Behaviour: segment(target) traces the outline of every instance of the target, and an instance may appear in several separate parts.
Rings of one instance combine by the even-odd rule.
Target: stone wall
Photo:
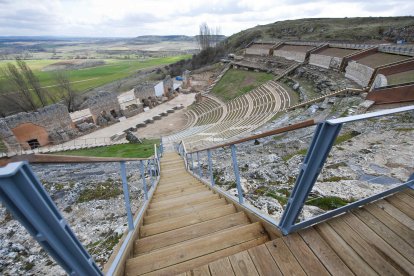
[[[134,88],[134,93],[136,98],[143,99],[150,97],[155,97],[155,95],[154,84],[150,83],[145,83]]]
[[[309,64],[317,66],[328,69],[330,65],[332,57],[330,56],[316,54],[312,54],[310,55]]]
[[[245,52],[246,55],[254,55],[265,56],[269,56],[269,49],[257,48],[247,48]]]
[[[347,66],[345,70],[346,70],[345,77],[350,79],[354,81],[363,87],[365,87],[368,85],[371,78],[375,70],[372,68],[354,61],[350,61]]]
[[[274,50],[273,55],[274,56],[284,57],[285,58],[289,60],[294,60],[299,62],[303,62],[304,61],[306,57],[306,53],[304,52],[299,52],[280,50]]]
[[[104,113],[105,114],[109,116],[113,110],[117,114],[115,115],[120,116],[120,109],[121,111],[120,105],[118,99],[116,95],[112,93],[104,91],[103,91],[101,92],[100,92],[94,96],[89,98],[88,101],[88,106],[92,115],[94,122],[97,123],[97,118]]]
[[[30,148],[27,142],[28,140],[37,139],[41,146],[51,143],[59,143],[67,141],[77,136],[77,132],[73,126],[72,121],[66,106],[59,104],[55,104],[39,109],[35,112],[26,113],[24,112],[9,116],[1,120],[0,127],[0,137],[10,149],[15,150],[21,148],[15,144],[20,143],[23,148],[28,149]]]
[[[309,64],[328,69],[339,70],[342,62],[342,58],[329,56],[317,54],[311,54],[310,57]]]
[[[172,96],[173,90],[173,80],[169,75],[163,80],[164,92],[164,96],[168,97]]]
[[[144,110],[144,106],[141,102],[140,104],[136,104],[130,105],[125,109],[122,110],[122,114],[127,118],[131,117],[143,112]]]

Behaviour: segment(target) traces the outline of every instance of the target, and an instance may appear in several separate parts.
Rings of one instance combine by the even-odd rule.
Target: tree
[[[1,94],[5,99],[20,107],[22,111],[32,111],[37,109],[37,104],[36,106],[35,100],[23,75],[14,64],[8,63],[4,69],[3,73],[8,80],[10,85],[14,92],[7,94]],[[11,96],[15,93],[17,97]]]
[[[76,101],[77,97],[76,92],[73,88],[70,81],[68,74],[64,71],[58,71],[54,74],[54,78],[56,82],[59,92],[60,90],[60,95],[64,103],[67,107],[70,113],[76,111]]]
[[[11,63],[7,64],[5,69],[3,69],[3,73],[8,81],[8,90],[13,92],[1,92],[1,97],[16,110],[28,112],[36,110],[39,106],[44,107],[50,102],[55,102],[54,98],[50,96],[46,90],[41,87],[39,80],[27,64],[22,60],[16,59],[17,66]]]
[[[217,45],[221,31],[221,27],[210,28],[207,23],[204,22],[200,24],[199,29],[199,34],[196,38],[198,43],[201,50],[205,50],[209,48],[214,47]]]

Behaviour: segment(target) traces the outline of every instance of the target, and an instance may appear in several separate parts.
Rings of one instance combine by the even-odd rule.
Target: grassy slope
[[[81,156],[106,157],[113,157],[136,158],[147,158],[154,154],[154,144],[159,144],[159,139],[153,140],[144,140],[142,144],[125,144],[102,147],[88,149],[84,149],[68,151],[53,153],[53,154]]]
[[[254,39],[275,40],[309,40],[322,41],[326,40],[335,41],[355,41],[359,42],[376,41],[382,41],[386,40],[393,41],[397,39],[396,35],[400,33],[403,38],[413,41],[412,31],[414,30],[414,16],[408,16],[406,17],[376,17],[354,18],[320,18],[291,20],[281,21],[265,25],[260,25],[232,35],[228,40],[228,44],[231,49],[239,49],[244,47]],[[395,32],[387,32],[391,29],[399,29]]]
[[[265,82],[273,79],[273,75],[265,73],[230,69],[226,73],[223,77],[215,86],[212,91],[212,93],[225,101],[228,101],[246,93],[259,86]]]
[[[190,57],[189,55],[181,55],[172,57],[158,58],[149,59],[144,61],[132,60],[106,60],[106,65],[95,67],[69,71],[70,80],[78,83],[73,83],[73,87],[78,91],[82,92],[88,89],[97,87],[111,82],[120,79],[130,76],[138,70],[151,67],[169,64]],[[39,79],[42,86],[50,86],[55,84],[53,78],[53,72],[42,72],[41,69],[45,66],[57,62],[57,60],[28,60],[27,63]],[[6,81],[3,75],[2,77],[0,70],[0,87],[4,86]],[[6,65],[8,61],[0,61],[0,69]],[[51,88],[49,90],[53,91],[55,89]]]

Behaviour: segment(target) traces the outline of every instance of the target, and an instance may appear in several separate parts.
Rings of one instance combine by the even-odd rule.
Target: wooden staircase
[[[252,222],[244,211],[239,211],[233,204],[210,189],[188,173],[185,169],[183,160],[175,153],[165,153],[161,163],[161,172],[160,181],[147,209],[139,233],[139,239],[135,240],[133,255],[126,263],[125,275],[176,275],[210,263],[263,244],[269,240],[269,236],[260,222]]]

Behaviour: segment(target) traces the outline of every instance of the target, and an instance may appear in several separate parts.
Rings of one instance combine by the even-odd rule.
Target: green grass
[[[137,60],[105,60],[106,64],[100,66],[75,70],[68,70],[69,77],[75,90],[81,92],[104,85],[111,82],[131,76],[139,70],[152,67],[170,64],[180,60],[190,58],[190,55],[181,55],[177,56],[158,58],[151,58],[143,61]],[[41,71],[43,67],[64,60],[29,60],[25,61],[39,79],[42,87],[55,86],[54,76],[54,72],[45,72]],[[5,67],[8,62],[14,62],[12,61],[0,61],[0,83],[0,87],[6,87],[6,80],[2,74],[1,69]],[[46,89],[53,93],[56,93],[56,88],[50,87]]]
[[[334,145],[337,145],[349,140],[356,136],[357,136],[362,133],[356,131],[351,131],[339,136],[338,136],[334,143]]]
[[[265,195],[273,198],[279,201],[280,204],[283,205],[287,204],[288,198],[283,196],[277,195],[276,193],[272,192],[267,192]]]
[[[273,75],[265,73],[241,70],[230,69],[226,73],[222,78],[215,86],[212,91],[213,94],[225,101],[229,101],[250,91],[254,89],[264,83],[268,81],[273,79]]]
[[[305,148],[291,154],[286,155],[281,158],[286,162],[294,156],[297,155],[306,155],[307,151],[307,148]]]
[[[93,200],[103,200],[112,198],[117,197],[117,196],[122,194],[122,189],[119,188],[120,184],[116,184],[112,179],[109,179],[105,182],[101,183],[97,186],[93,188],[87,188],[85,189],[81,192],[77,201],[79,203],[87,202]]]
[[[308,205],[316,206],[323,210],[332,210],[346,205],[349,203],[353,202],[353,200],[350,201],[333,196],[329,196],[329,197],[316,198],[308,200],[305,204]]]
[[[7,149],[3,141],[0,139],[0,152],[7,152]]]
[[[159,144],[159,139],[153,140],[143,140],[143,144],[125,144],[94,148],[66,151],[54,153],[54,154],[67,155],[82,156],[105,157],[110,157],[133,158],[148,158],[154,154],[154,144]]]

